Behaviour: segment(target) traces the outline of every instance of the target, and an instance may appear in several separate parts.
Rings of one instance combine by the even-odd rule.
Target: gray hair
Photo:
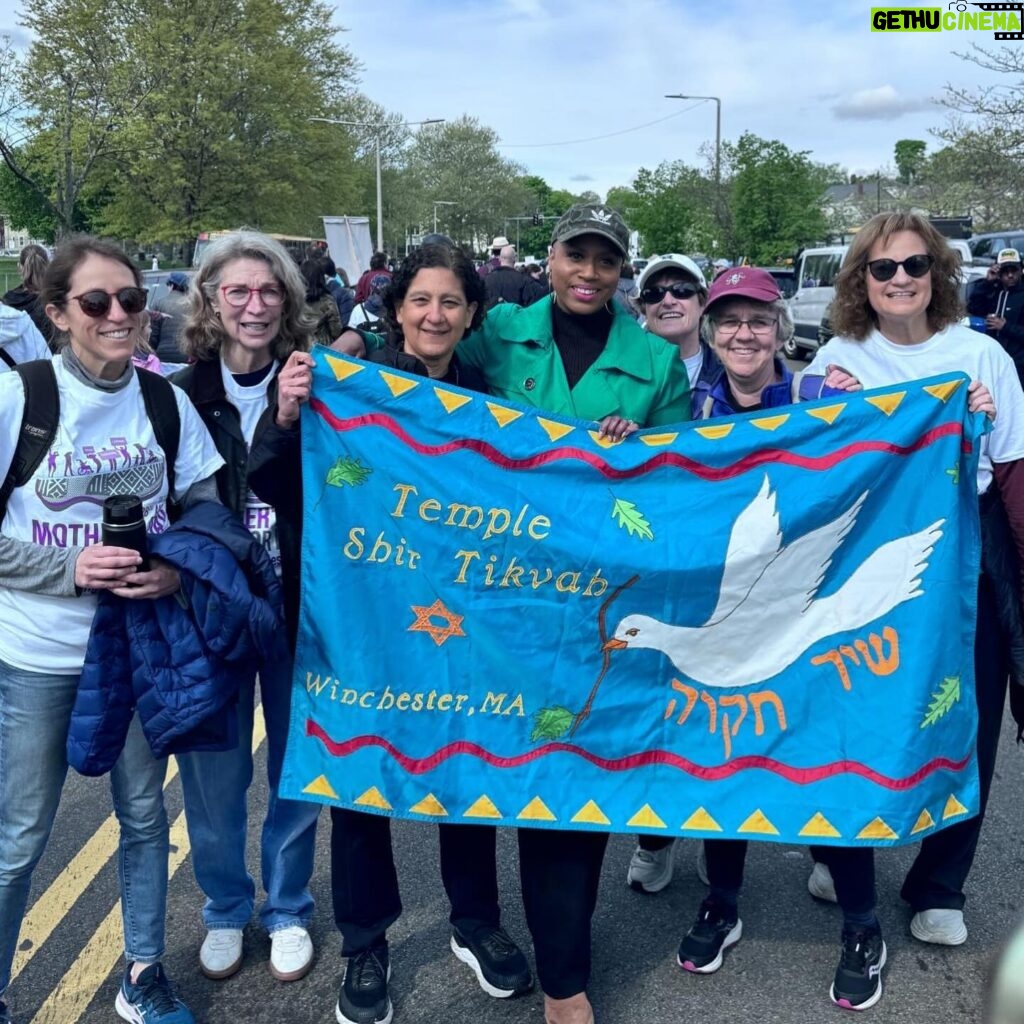
[[[777,318],[777,343],[784,344],[792,338],[795,332],[794,323],[786,299],[778,299],[768,303],[760,303]],[[705,314],[701,322],[700,331],[701,337],[707,344],[712,345],[714,340],[714,314]]]
[[[192,359],[211,359],[216,357],[226,336],[214,304],[225,266],[236,259],[253,259],[263,261],[285,292],[280,328],[272,347],[273,357],[282,362],[295,350],[307,351],[310,347],[310,336],[317,323],[315,316],[308,311],[305,302],[306,286],[297,266],[288,253],[277,241],[257,231],[242,229],[217,239],[206,249],[197,273],[192,278],[188,294],[189,309],[182,335],[182,350]]]

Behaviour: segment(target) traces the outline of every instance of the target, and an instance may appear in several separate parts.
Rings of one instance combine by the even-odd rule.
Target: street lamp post
[[[433,201],[433,231],[436,235],[438,229],[437,218],[437,207],[443,205],[457,205],[457,203],[453,201]]]
[[[665,98],[672,98],[684,100],[709,100],[716,103],[716,132],[715,155],[715,168],[716,190],[720,190],[720,166],[721,144],[721,98],[714,96],[702,96],[679,94],[667,94]]]
[[[367,122],[319,117],[308,117],[308,121],[330,124],[369,128],[374,131],[376,164],[376,195],[377,217],[377,251],[383,251],[383,222],[381,172],[381,144],[380,135],[382,129],[390,127],[399,127],[439,123],[443,123],[445,119],[433,119],[411,122]]]

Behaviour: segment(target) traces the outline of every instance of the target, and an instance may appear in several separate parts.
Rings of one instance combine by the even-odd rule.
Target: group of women
[[[578,205],[555,225],[549,261],[551,295],[524,309],[503,303],[484,315],[483,284],[467,256],[447,245],[425,245],[398,268],[386,297],[387,338],[345,331],[336,346],[392,366],[566,416],[596,421],[606,435],[622,441],[639,428],[771,407],[811,397],[962,369],[972,377],[971,407],[995,417],[977,471],[983,518],[1001,515],[1008,529],[986,531],[976,652],[983,807],[991,780],[1014,631],[1021,629],[1019,580],[1005,572],[1007,543],[1024,558],[1024,398],[1011,361],[994,341],[957,326],[956,271],[944,242],[925,220],[912,215],[879,215],[858,232],[837,282],[836,338],[820,352],[804,378],[796,383],[777,353],[793,326],[770,274],[742,267],[707,286],[695,263],[673,253],[651,262],[637,286],[646,331],[613,300],[628,247],[628,229],[614,211]],[[165,467],[132,362],[146,297],[137,269],[115,248],[88,237],[64,243],[46,272],[39,301],[67,344],[52,361],[61,406],[52,452],[27,483],[12,489],[0,536],[0,1024],[12,1020],[4,1001],[33,869],[49,837],[67,767],[65,739],[99,590],[133,602],[177,594],[179,573],[157,559],[143,572],[136,551],[94,542],[80,548],[43,543],[34,521],[80,525],[83,536],[99,539],[100,499],[119,488],[116,462],[81,487],[85,451],[135,445],[158,461],[145,511],[151,527],[167,525],[166,504],[219,500],[262,541],[283,583],[285,618],[293,644],[297,622],[302,514],[299,445],[300,407],[311,395],[309,284],[277,243],[254,232],[238,232],[212,245],[191,285],[185,343],[192,364],[176,378],[181,438],[174,467]],[[136,722],[110,778],[118,818],[126,964],[116,1012],[137,1024],[190,1024],[193,1019],[159,966],[164,947],[168,831],[161,790],[166,763],[153,757]],[[207,933],[199,952],[199,968],[211,978],[227,978],[243,965],[243,929],[254,911],[255,889],[244,859],[256,678],[239,695],[237,748],[180,757],[187,818]],[[607,833],[520,829],[518,836],[522,894],[547,1024],[590,1024],[591,929]],[[387,817],[331,809],[331,887],[347,967],[334,1014],[341,1024],[387,1024],[392,1018],[387,930],[402,912]],[[258,916],[271,937],[270,971],[283,982],[301,978],[312,966],[310,883],[318,806],[276,798],[288,717],[291,658],[283,656],[259,672],[271,797],[260,840],[264,901]],[[501,925],[493,827],[439,826],[442,880],[451,905],[451,949],[492,997],[518,996],[534,985],[527,958]],[[816,850],[818,879],[829,876],[844,914],[840,957],[830,992],[835,1003],[857,1011],[878,1002],[886,953],[877,920],[871,850]],[[927,838],[902,890],[915,912],[911,931],[922,940],[954,944],[965,938],[963,891],[985,811]],[[698,974],[715,971],[742,930],[736,907],[746,845],[722,841],[704,845],[710,891],[679,947],[679,965]],[[7,477],[20,433],[26,391],[20,374],[0,372],[0,478]],[[629,870],[630,882],[654,892],[671,878],[671,848],[642,841]],[[72,500],[50,501],[55,486]]]

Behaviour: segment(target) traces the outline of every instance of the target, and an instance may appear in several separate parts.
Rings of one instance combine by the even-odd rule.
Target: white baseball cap
[[[667,253],[653,258],[644,268],[637,282],[636,287],[638,294],[653,276],[666,269],[672,268],[681,270],[696,281],[701,291],[706,294],[708,286],[704,274],[695,262],[688,256],[675,253]]]

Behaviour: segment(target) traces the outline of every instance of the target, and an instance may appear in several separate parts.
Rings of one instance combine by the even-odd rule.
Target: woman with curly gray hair
[[[226,463],[216,475],[220,500],[263,542],[281,576],[280,551],[275,510],[250,492],[246,479],[249,449],[257,427],[275,405],[278,373],[292,352],[309,349],[309,333],[315,325],[305,306],[305,283],[292,259],[278,242],[258,232],[242,230],[220,238],[208,248],[189,290],[190,307],[181,347],[194,362],[173,378],[195,404]],[[238,705],[239,744],[231,751],[189,754],[178,758],[196,879],[207,898],[203,913],[207,934],[199,952],[199,967],[208,978],[225,979],[241,969],[243,932],[254,910],[255,886],[245,867],[247,828],[246,794],[254,771],[251,751],[256,678],[241,693]],[[292,666],[290,658],[261,670],[259,683],[268,742],[269,802],[261,840],[262,881],[267,894],[258,916],[271,937],[270,972],[280,981],[298,980],[312,967],[313,947],[307,928],[314,907],[309,888],[319,807],[312,803],[277,799],[276,793],[287,736]]]

